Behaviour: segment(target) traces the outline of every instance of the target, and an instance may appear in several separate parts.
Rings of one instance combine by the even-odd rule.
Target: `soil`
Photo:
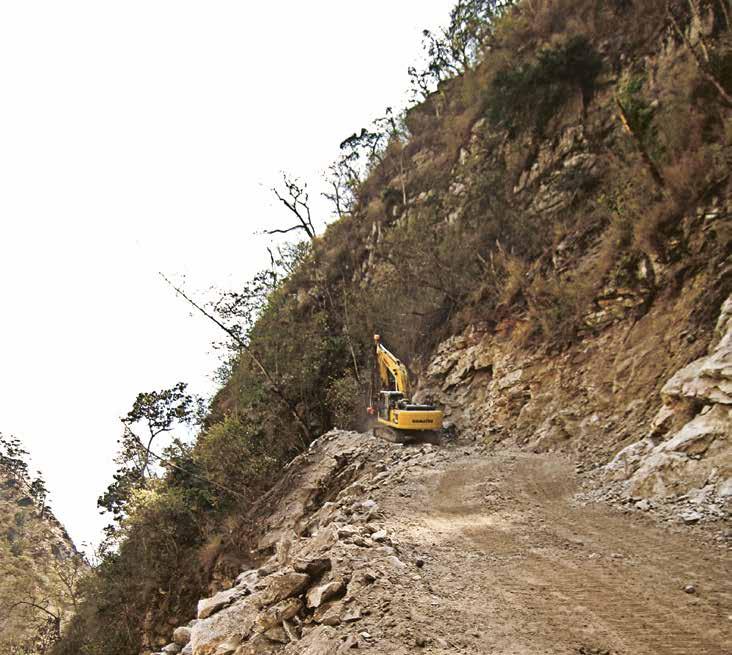
[[[415,647],[426,653],[629,655],[720,655],[732,652],[732,573],[728,546],[714,544],[689,530],[659,526],[649,517],[621,511],[601,504],[583,505],[574,500],[579,484],[573,464],[557,456],[502,451],[488,455],[453,445],[423,466],[417,456],[397,485],[384,485],[377,496],[399,556],[411,568],[390,600],[390,608],[369,631],[384,638],[373,645],[372,652],[414,652]]]

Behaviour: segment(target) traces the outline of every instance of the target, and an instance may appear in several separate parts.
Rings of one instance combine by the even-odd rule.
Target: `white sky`
[[[96,499],[111,480],[120,417],[129,409],[137,392],[169,387],[179,380],[188,381],[195,392],[211,394],[217,358],[209,343],[218,336],[203,318],[191,317],[187,307],[156,276],[156,270],[187,278],[189,290],[235,286],[267,262],[262,226],[288,222],[267,191],[283,168],[315,183],[321,171],[337,156],[339,142],[380,114],[387,105],[403,106],[408,82],[406,68],[419,57],[422,28],[445,24],[453,0],[272,2],[157,0],[65,1],[0,2],[0,432],[21,437],[48,482],[54,510],[77,543],[97,541],[105,521],[97,512]],[[320,204],[320,229],[327,214]]]

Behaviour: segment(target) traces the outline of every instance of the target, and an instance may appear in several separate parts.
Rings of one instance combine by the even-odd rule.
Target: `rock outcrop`
[[[675,373],[662,388],[661,393],[664,404],[654,419],[649,434],[642,440],[623,449],[606,468],[615,479],[625,480],[629,495],[646,498],[661,498],[684,495],[690,496],[700,504],[705,501],[726,501],[732,498],[732,295],[723,305],[715,333],[716,338],[707,355],[692,362]]]

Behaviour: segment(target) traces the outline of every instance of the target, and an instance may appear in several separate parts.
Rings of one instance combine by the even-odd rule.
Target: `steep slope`
[[[346,443],[307,454],[324,482],[311,481],[291,460],[332,427],[360,428],[368,399],[372,336],[377,332],[407,362],[418,384],[417,397],[445,406],[451,431],[470,446],[467,482],[445,483],[443,492],[456,503],[456,534],[471,520],[458,495],[473,494],[474,480],[495,471],[477,461],[482,450],[501,463],[501,451],[531,453],[524,466],[548,466],[571,478],[572,465],[589,480],[583,498],[611,500],[634,514],[654,510],[676,526],[688,519],[700,533],[727,520],[729,493],[728,341],[724,304],[732,291],[732,107],[732,47],[728,6],[718,0],[539,0],[493,3],[460,1],[458,9],[500,6],[501,11],[447,29],[473,56],[449,60],[453,40],[434,43],[425,73],[435,84],[417,87],[422,99],[399,118],[391,112],[343,142],[344,157],[333,165],[339,217],[317,238],[272,255],[273,265],[213,309],[235,338],[219,390],[196,444],[176,455],[177,468],[135,496],[118,551],[104,562],[62,654],[148,652],[169,640],[171,622],[193,616],[197,598],[230,586],[244,565],[262,564],[262,550],[281,541],[281,526],[335,496],[342,481],[362,475],[356,468],[337,478]],[[578,595],[584,611],[605,621],[597,635],[565,628],[578,652],[632,649],[620,634],[624,628],[649,652],[654,639],[617,620],[620,613],[638,611],[606,577],[605,555],[615,552],[594,547],[603,532],[623,534],[636,553],[674,541],[669,555],[651,556],[643,578],[668,610],[679,600],[657,577],[667,564],[679,584],[685,571],[667,562],[695,548],[646,524],[650,540],[611,511],[570,511],[571,483],[536,515],[563,533],[576,529],[602,559],[580,570],[621,598],[619,611],[602,609],[573,578],[551,572],[585,563],[572,549],[561,555],[561,534],[507,526],[509,560],[525,561],[543,594],[552,585]],[[497,490],[525,509],[527,474],[516,468],[517,483],[500,476]],[[548,600],[537,605],[545,622],[536,628],[538,644],[551,643],[551,621],[562,627],[568,616],[551,614]],[[269,581],[251,576],[221,602],[267,593]],[[695,614],[678,639],[710,630],[707,651],[720,642],[711,625]],[[466,585],[469,580],[444,566],[438,583]],[[717,559],[701,579],[716,595]],[[259,619],[260,609],[243,603],[243,624]],[[490,525],[492,508],[477,507],[476,521]],[[237,619],[234,610],[218,617],[225,633]],[[288,511],[277,499],[291,488],[297,497]],[[485,555],[470,541],[461,541],[476,562]],[[391,453],[367,441],[389,469]],[[531,626],[529,614],[516,604],[515,612]],[[410,519],[402,515],[399,530],[410,531]],[[620,570],[628,589],[641,590]],[[511,649],[492,632],[496,648]],[[516,598],[530,595],[529,579]],[[283,639],[278,619],[271,636]],[[408,648],[398,639],[383,648]],[[257,637],[265,651],[275,642]],[[481,591],[491,575],[481,570]],[[545,647],[571,648],[569,640]],[[352,167],[366,159],[367,171]]]
[[[715,547],[703,530],[679,526],[672,532],[653,523],[643,512],[623,512],[580,501],[581,480],[568,458],[458,443],[405,447],[383,443],[366,434],[334,431],[322,437],[290,466],[286,477],[254,512],[261,530],[254,537],[252,555],[262,565],[243,571],[232,587],[198,603],[198,618],[172,632],[176,638],[164,651],[199,655],[241,655],[272,653],[327,655],[361,649],[376,653],[558,653],[635,655],[723,653],[732,635],[729,619],[732,603],[728,581],[730,562],[725,547]]]
[[[15,466],[7,466],[14,461],[4,457],[0,462],[0,652],[22,655],[39,655],[47,652],[58,637],[63,624],[70,615],[78,598],[78,583],[87,568],[67,533],[32,487],[29,479]]]

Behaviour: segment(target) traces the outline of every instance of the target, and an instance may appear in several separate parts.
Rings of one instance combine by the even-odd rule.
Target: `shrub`
[[[538,53],[536,61],[500,70],[494,78],[489,103],[489,118],[496,125],[503,125],[514,133],[524,129],[530,129],[542,136],[548,123],[564,104],[568,95],[579,90],[586,99],[592,92],[595,80],[602,68],[602,60],[586,37],[576,36],[555,47],[544,48]]]
[[[333,419],[333,424],[342,429],[359,429],[365,405],[363,390],[353,374],[349,373],[332,381],[328,387],[326,394],[326,401]]]

